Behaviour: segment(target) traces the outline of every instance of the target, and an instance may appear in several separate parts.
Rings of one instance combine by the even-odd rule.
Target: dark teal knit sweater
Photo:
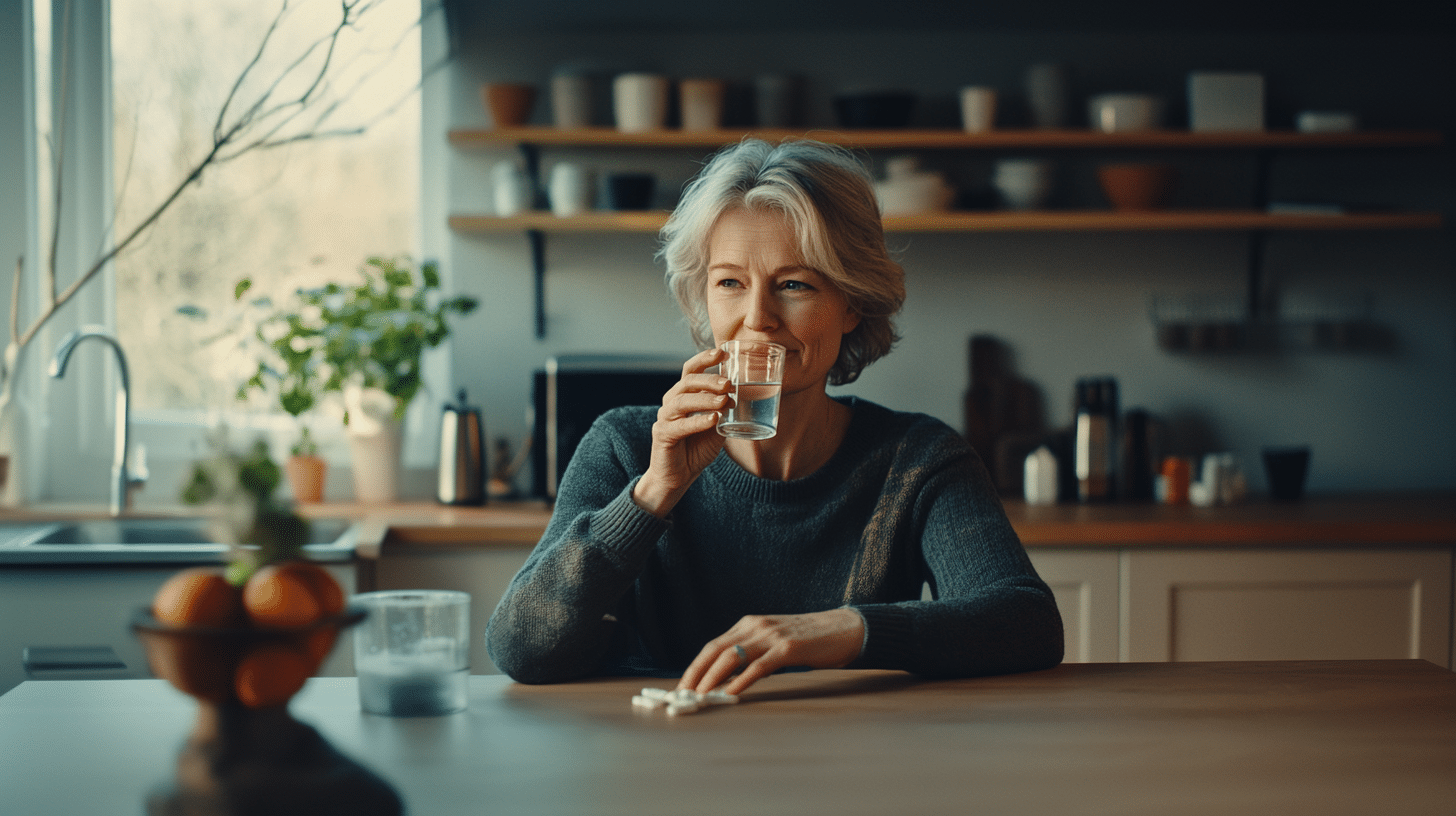
[[[743,615],[801,613],[851,606],[862,614],[867,628],[862,654],[850,667],[898,669],[931,676],[964,676],[1008,673],[1050,667],[1063,655],[1062,623],[1051,592],[1035,573],[976,455],[953,429],[927,415],[895,412],[858,398],[843,398],[854,414],[844,442],[827,464],[802,480],[774,481],[754,477],[722,453],[701,475],[665,521],[644,512],[631,501],[631,488],[647,467],[654,407],[611,410],[594,424],[569,463],[547,531],[509,587],[486,628],[487,649],[497,667],[522,683],[548,683],[601,674],[681,672],[707,640],[722,634]],[[927,581],[935,600],[920,601]]]

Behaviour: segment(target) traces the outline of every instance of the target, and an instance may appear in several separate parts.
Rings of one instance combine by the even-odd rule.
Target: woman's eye
[[[810,291],[814,288],[806,282],[795,280],[784,281],[782,286],[785,290],[796,291]]]
[[[715,286],[723,288],[729,288],[736,287],[740,284],[736,279],[727,278],[718,280],[715,284]]]

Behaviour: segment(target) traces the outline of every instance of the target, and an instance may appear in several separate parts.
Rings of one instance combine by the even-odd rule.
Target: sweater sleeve
[[[865,648],[856,666],[868,668],[894,668],[931,676],[970,676],[1002,674],[1048,668],[1062,661],[1064,644],[1061,618],[1049,587],[1037,575],[1007,517],[979,459],[970,451],[939,468],[918,493],[912,530],[918,530],[917,541],[934,600],[856,605],[866,623]]]
[[[550,523],[544,535],[508,588],[490,618],[485,637],[488,653],[497,667],[517,681],[528,683],[560,682],[596,674],[618,626],[613,612],[635,581],[668,523],[638,508],[630,494],[639,476],[632,466],[632,454],[624,439],[599,420],[584,438],[564,476]]]

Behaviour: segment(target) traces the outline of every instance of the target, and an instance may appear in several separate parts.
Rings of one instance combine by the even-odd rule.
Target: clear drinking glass
[[[469,666],[469,594],[462,592],[435,590],[407,590],[366,593],[353,597],[352,602],[364,607],[369,615],[355,630],[355,659],[361,706],[365,712],[390,716],[437,716],[464,710],[467,705],[467,685]]]
[[[717,427],[718,432],[725,437],[758,440],[772,438],[776,433],[786,348],[771,342],[734,340],[725,342],[722,347],[729,357],[719,366],[722,374],[730,380],[733,401],[721,414]]]

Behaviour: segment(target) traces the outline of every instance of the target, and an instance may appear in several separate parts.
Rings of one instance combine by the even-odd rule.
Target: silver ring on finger
[[[738,659],[738,665],[740,668],[744,666],[748,663],[748,657],[745,649],[740,644],[736,644],[732,647]]]

